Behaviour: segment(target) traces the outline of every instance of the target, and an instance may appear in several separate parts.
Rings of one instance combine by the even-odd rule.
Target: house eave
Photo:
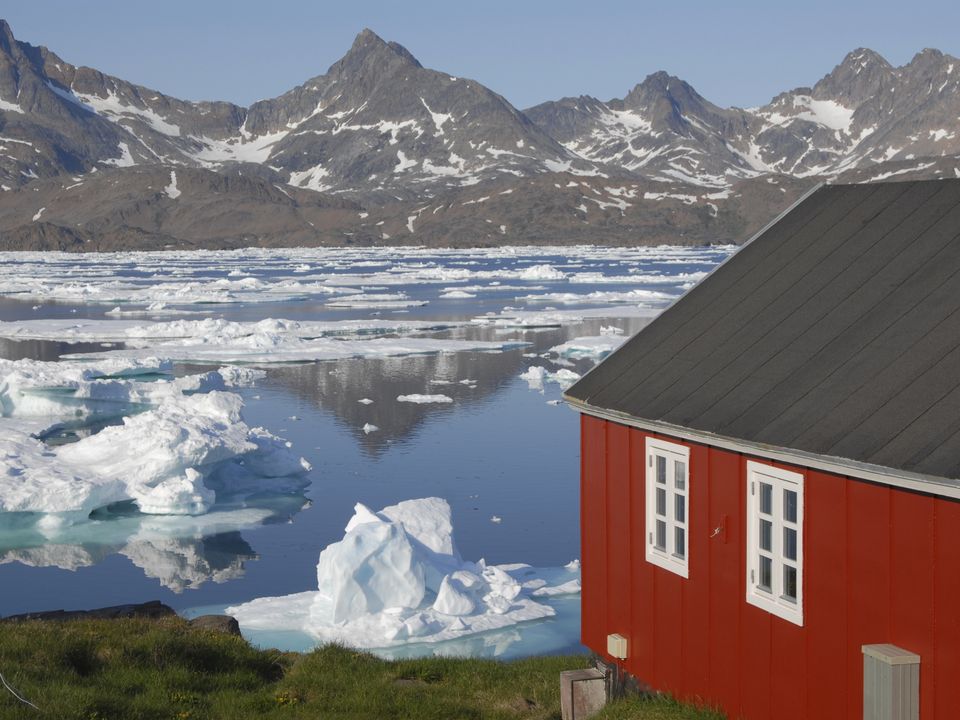
[[[564,394],[564,398],[571,407],[585,414],[642,430],[671,436],[675,438],[780,462],[814,469],[907,490],[953,499],[960,500],[960,481],[920,474],[848,459],[824,455],[725,436],[661,421],[639,418],[614,410],[595,406]]]

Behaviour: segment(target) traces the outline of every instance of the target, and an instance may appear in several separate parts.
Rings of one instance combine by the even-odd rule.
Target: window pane
[[[674,554],[678,557],[682,558],[685,557],[685,530],[678,527],[674,528],[675,540],[675,550]]]
[[[771,591],[772,575],[772,560],[769,558],[761,555],[759,559],[759,580],[758,587],[767,591]]]
[[[685,523],[686,498],[682,495],[675,495],[675,521],[679,523]]]
[[[656,514],[660,516],[665,517],[667,513],[666,506],[666,490],[662,488],[656,488]]]
[[[684,462],[677,460],[674,461],[675,477],[675,487],[679,490],[684,490],[686,483],[686,466]]]
[[[656,456],[656,482],[660,484],[666,484],[666,458],[662,456]]]
[[[655,547],[660,550],[666,550],[666,523],[659,519],[656,523],[656,538]]]
[[[784,489],[783,500],[783,511],[784,519],[789,522],[796,523],[797,521],[797,494],[795,491]]]
[[[788,527],[784,527],[783,532],[783,554],[785,558],[796,561],[797,557],[797,531]]]
[[[760,512],[766,514],[772,514],[772,485],[760,482],[759,484],[760,488]]]
[[[760,548],[769,552],[772,552],[772,525],[771,521],[760,519],[760,533],[759,542]]]
[[[789,565],[783,565],[783,597],[796,602],[797,596],[797,569]]]

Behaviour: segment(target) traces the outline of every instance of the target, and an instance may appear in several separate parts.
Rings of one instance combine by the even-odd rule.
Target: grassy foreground
[[[534,658],[508,663],[486,660],[435,658],[386,662],[366,654],[331,645],[307,654],[257,650],[238,637],[190,628],[179,617],[160,620],[136,620],[0,623],[0,671],[11,687],[40,710],[21,704],[0,684],[0,719],[53,718],[68,720],[178,720],[267,718],[382,719],[450,720],[456,718],[560,718],[559,672],[588,665],[584,656]],[[634,718],[638,720],[716,720],[721,716],[663,700],[628,699],[610,706],[598,717],[604,720]]]

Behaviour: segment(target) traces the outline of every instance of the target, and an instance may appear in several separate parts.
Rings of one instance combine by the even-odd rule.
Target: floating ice
[[[398,402],[403,402],[419,404],[442,403],[452,403],[453,399],[447,395],[439,394],[410,394],[408,395],[401,395],[397,397]]]
[[[526,381],[531,389],[538,390],[543,390],[544,384],[549,375],[548,371],[543,366],[531,366],[519,376]]]
[[[578,324],[589,318],[634,317],[653,319],[660,313],[659,309],[639,306],[635,307],[607,307],[559,311],[555,310],[533,311],[505,309],[500,313],[491,313],[473,318],[472,323],[480,325],[490,325],[501,328],[547,328]]]
[[[360,309],[364,308],[389,309],[414,307],[428,305],[427,301],[410,299],[405,293],[385,294],[371,293],[373,294],[361,294],[338,297],[325,303],[328,307]]]
[[[107,357],[136,359],[158,355],[187,364],[205,364],[228,363],[265,364],[338,360],[352,358],[375,358],[471,351],[501,351],[527,346],[528,342],[511,340],[493,341],[422,338],[394,338],[354,339],[323,338],[308,340],[262,333],[232,341],[204,343],[190,340],[163,342],[144,349],[128,348],[65,355],[71,359],[99,359]]]
[[[563,390],[570,386],[581,377],[578,373],[563,368],[555,372],[550,372],[545,368],[541,366],[532,366],[519,376],[528,383],[530,389],[543,391],[545,382],[557,382]]]
[[[260,428],[250,428],[242,421],[240,396],[225,390],[226,384],[248,379],[248,373],[216,372],[171,379],[168,363],[155,360],[106,360],[96,364],[0,360],[0,523],[4,513],[33,513],[36,525],[51,534],[74,522],[85,521],[93,510],[132,500],[143,514],[201,514],[210,508],[218,492],[229,492],[233,484],[244,483],[270,487],[269,478],[303,474],[310,466],[291,451],[287,443]],[[80,434],[78,441],[67,444],[49,444],[44,440],[65,433]],[[98,423],[107,425],[93,433]]]
[[[623,335],[609,334],[602,334],[598,336],[579,337],[556,346],[550,348],[549,352],[568,359],[590,358],[598,361],[604,358],[624,343],[627,338]]]
[[[413,337],[387,338],[382,336],[389,333],[420,333],[452,328],[462,324],[454,322],[385,320],[349,320],[333,322],[301,322],[271,318],[256,322],[237,322],[208,318],[203,320],[183,320],[155,323],[131,320],[77,320],[65,319],[0,322],[0,336],[15,339],[46,339],[72,342],[121,341],[126,347],[66,356],[85,359],[162,357],[187,363],[214,364],[221,362],[260,364],[344,359],[354,357],[381,357],[471,351],[500,351],[525,344],[509,340],[495,342]]]
[[[636,289],[627,291],[596,291],[584,294],[574,293],[546,293],[521,296],[515,299],[527,302],[574,304],[642,303],[650,306],[662,307],[670,301],[678,295],[664,292],[642,289]]]
[[[463,561],[455,547],[449,504],[438,497],[403,502],[375,513],[358,502],[343,539],[324,548],[317,564],[318,591],[280,597],[262,598],[226,609],[245,630],[306,631],[319,642],[339,642],[359,648],[381,648],[412,643],[436,643],[553,616],[554,609],[533,597],[579,593],[579,565],[543,570],[520,564],[496,566]]]
[[[201,320],[180,320],[154,323],[132,320],[64,319],[44,319],[8,322],[0,322],[0,337],[18,340],[31,339],[73,342],[95,342],[118,341],[133,345],[145,345],[148,341],[193,340],[200,344],[227,344],[241,341],[252,342],[265,336],[306,340],[330,337],[359,336],[373,336],[391,333],[407,333],[430,332],[458,327],[462,322],[394,320],[384,319],[369,320],[361,319],[324,322],[298,321],[269,318],[256,322],[238,322],[215,318],[206,318]]]
[[[476,286],[453,288],[465,292],[498,288],[495,284],[510,280],[514,289],[533,290],[529,283],[615,282],[592,274],[603,265],[602,277],[633,284],[689,284],[733,252],[733,247],[691,248],[617,248],[579,246],[571,247],[510,247],[483,249],[377,248],[325,248],[99,253],[81,255],[52,252],[7,253],[0,267],[0,294],[33,301],[108,304],[119,314],[181,312],[172,307],[206,303],[240,303],[283,302],[355,295],[364,308],[379,301],[371,298],[364,287],[475,282]],[[588,274],[569,275],[561,268],[591,268]],[[680,273],[670,273],[668,265],[688,264]],[[397,299],[383,302],[423,304],[422,300]],[[557,256],[569,258],[564,265],[557,263]],[[127,309],[130,304],[144,307]]]

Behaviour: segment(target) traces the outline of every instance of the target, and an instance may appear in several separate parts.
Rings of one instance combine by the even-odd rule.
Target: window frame
[[[645,521],[644,534],[645,558],[647,562],[686,578],[689,574],[690,538],[690,450],[685,445],[647,436],[645,442]],[[657,543],[657,519],[666,524],[664,548],[660,548]],[[664,484],[657,483],[657,457],[664,457]],[[664,515],[658,514],[656,501],[658,485],[664,492]],[[683,464],[684,474],[683,489],[676,486],[677,461]],[[681,530],[684,548],[682,557],[676,554],[677,530]],[[677,519],[677,498],[682,498],[682,522]],[[675,461],[671,469],[669,460]]]
[[[801,627],[804,623],[803,614],[804,474],[749,460],[746,466],[746,565],[746,602]],[[786,569],[795,569],[796,598],[791,601],[784,593]],[[785,490],[796,493],[795,521],[791,521],[785,515]],[[770,559],[770,585],[768,591],[761,583],[761,555]],[[770,513],[764,512],[761,506],[762,483],[771,486]],[[761,547],[761,521],[770,524],[768,548]],[[790,558],[784,551],[787,544],[793,545],[795,558]],[[786,540],[788,532],[793,533],[793,540],[789,544]]]

